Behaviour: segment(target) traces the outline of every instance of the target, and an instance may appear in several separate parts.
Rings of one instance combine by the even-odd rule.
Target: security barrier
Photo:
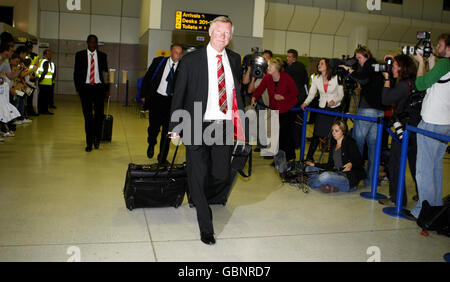
[[[383,126],[382,118],[375,118],[371,117],[359,116],[328,111],[306,107],[303,116],[302,136],[301,145],[300,157],[301,161],[304,161],[305,145],[306,140],[306,136],[307,118],[308,112],[313,112],[327,115],[354,119],[367,121],[377,123],[377,135],[375,156],[374,161],[372,183],[371,192],[364,192],[360,194],[363,198],[371,200],[376,200],[388,198],[386,196],[381,194],[377,193],[377,189],[381,151],[382,142]],[[302,110],[299,108],[295,108],[291,111],[297,111]]]
[[[450,136],[443,135],[421,129],[407,125],[403,134],[401,156],[401,160],[399,174],[398,186],[396,203],[396,207],[388,207],[383,209],[383,212],[391,216],[395,217],[404,218],[401,214],[402,214],[402,203],[405,187],[405,173],[406,169],[407,155],[410,132],[413,132],[446,142],[450,142]]]

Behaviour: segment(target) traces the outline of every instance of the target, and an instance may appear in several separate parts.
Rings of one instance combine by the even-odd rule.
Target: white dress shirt
[[[173,64],[174,66],[174,75],[177,68],[179,62],[175,63],[174,63],[170,56],[168,60],[167,58],[166,66],[165,66],[161,81],[157,90],[157,93],[164,96],[168,96],[166,92],[167,88],[167,83],[166,79],[169,74],[170,70],[172,67]]]
[[[87,73],[86,84],[90,84],[90,79],[91,61],[91,57],[92,53],[94,55],[95,73],[94,80],[95,78],[95,84],[99,84],[101,83],[99,71],[98,62],[97,51],[91,52],[88,50],[87,49],[88,59],[88,66]]]
[[[235,89],[233,76],[230,64],[225,49],[220,53],[215,50],[209,43],[207,49],[208,71],[208,78],[209,82],[208,91],[208,98],[206,110],[204,117],[204,120],[208,121],[215,120],[232,120],[233,90]],[[228,109],[226,115],[221,111],[219,105],[218,73],[218,62],[217,55],[222,55],[222,62],[225,72],[225,78],[226,90]]]

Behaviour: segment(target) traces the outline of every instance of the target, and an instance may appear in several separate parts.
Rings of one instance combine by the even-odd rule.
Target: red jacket
[[[255,90],[252,96],[257,99],[260,98],[265,89],[268,89],[269,97],[270,105],[269,103],[270,108],[274,110],[278,110],[280,114],[288,112],[291,109],[297,104],[298,100],[298,91],[296,85],[294,81],[287,73],[281,72],[279,81],[276,87],[271,74],[266,74],[260,84]],[[281,94],[285,99],[281,101],[276,101],[274,98],[275,94]]]

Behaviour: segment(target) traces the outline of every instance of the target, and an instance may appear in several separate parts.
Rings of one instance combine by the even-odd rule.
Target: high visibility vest
[[[38,84],[42,85],[46,85],[49,86],[53,85],[53,78],[55,71],[55,66],[53,62],[50,62],[47,73],[45,76],[45,78]],[[46,59],[44,59],[41,63],[39,68],[37,71],[37,73],[40,79],[44,71],[44,63],[49,61]]]
[[[39,56],[36,55],[34,58],[32,58],[28,55],[26,58],[26,59],[30,59],[31,60],[30,69],[33,66],[38,66],[39,68],[39,64],[41,60],[40,60]]]

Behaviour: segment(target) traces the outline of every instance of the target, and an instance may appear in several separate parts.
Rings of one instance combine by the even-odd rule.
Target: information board
[[[176,11],[176,17],[175,30],[184,30],[199,31],[208,32],[210,24],[216,17],[225,15],[219,15],[202,13],[194,12],[180,11]]]

